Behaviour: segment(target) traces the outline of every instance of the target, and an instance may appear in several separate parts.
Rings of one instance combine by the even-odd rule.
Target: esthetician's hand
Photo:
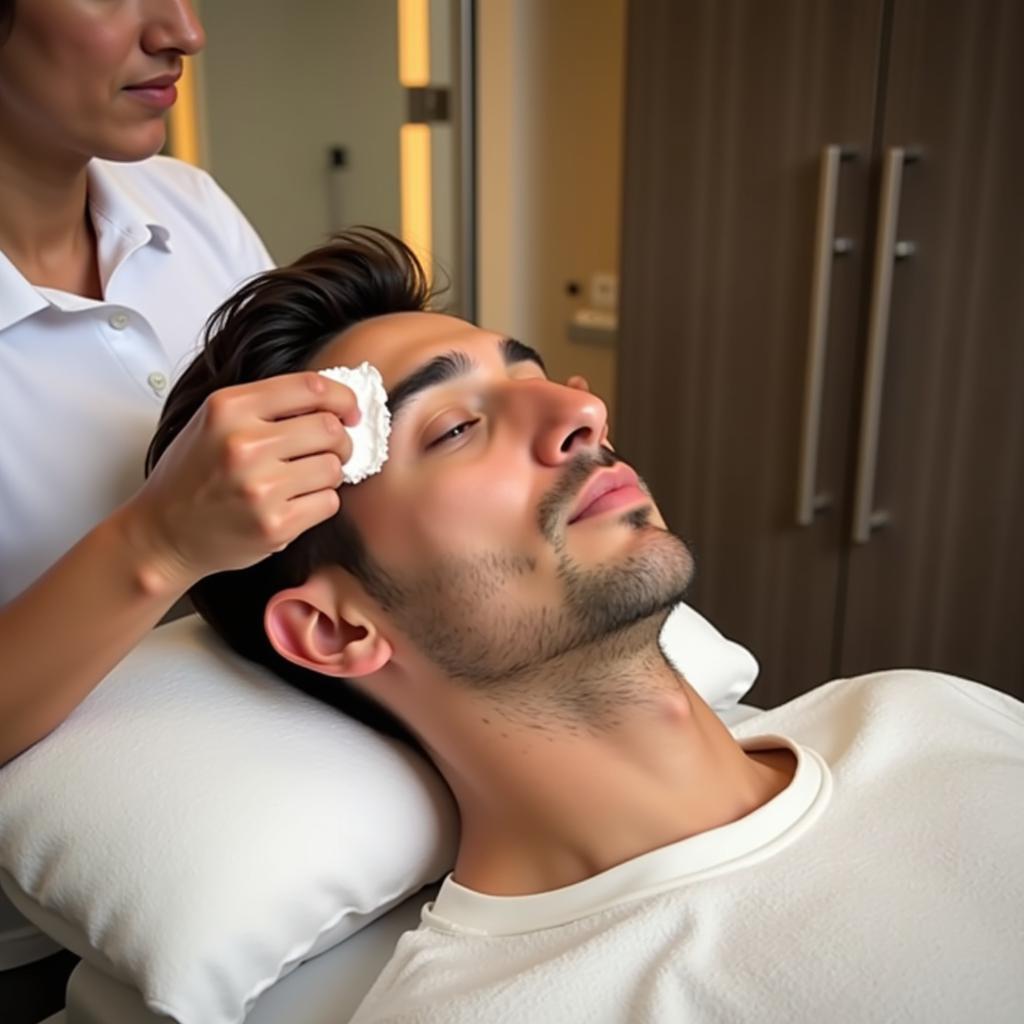
[[[348,387],[313,372],[299,372],[223,389],[211,394],[162,455],[143,488],[121,511],[131,520],[130,536],[141,545],[145,562],[157,576],[158,583],[184,590],[207,574],[246,567],[283,548],[304,531],[338,512],[343,467],[353,448],[345,426],[357,425],[360,416],[355,396]]]

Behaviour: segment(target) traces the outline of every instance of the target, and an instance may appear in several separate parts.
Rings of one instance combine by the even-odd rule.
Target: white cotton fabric
[[[155,630],[101,683],[56,731],[0,770],[0,881],[20,910],[96,968],[136,989],[150,1009],[184,1024],[239,1024],[257,997],[301,962],[338,943],[450,868],[458,826],[449,792],[433,769],[410,749],[359,724],[228,651],[200,619],[191,616]]]
[[[686,678],[705,702],[720,713],[734,708],[750,690],[758,677],[759,666],[751,652],[741,645],[725,637],[715,626],[689,605],[681,602],[672,609],[663,626],[659,639],[661,650],[675,669]]]
[[[343,483],[356,484],[381,470],[388,457],[388,443],[391,427],[391,417],[387,402],[387,396],[379,369],[365,361],[356,368],[336,367],[319,371],[321,375],[347,386],[354,392],[361,415],[359,423],[346,428],[352,443],[352,454],[343,466]]]
[[[437,776],[401,746],[381,738],[229,653],[203,622],[193,617],[159,628],[144,640],[56,731],[0,771],[0,882],[27,916],[105,975],[130,985],[154,1013],[168,1014],[184,1024],[223,1024],[236,1020],[275,979],[364,926],[422,883],[439,877],[451,867],[457,834],[454,810]],[[756,661],[693,610],[680,604],[668,618],[660,640],[667,656],[722,715],[737,711],[736,702],[755,680]]]
[[[205,319],[243,280],[273,265],[264,245],[235,205],[205,172],[170,158],[156,157],[129,165],[95,160],[88,165],[88,202],[97,241],[104,300],[98,301],[31,284],[0,251],[0,451],[0,605],[18,595],[90,529],[133,494],[142,483],[144,455],[169,389],[196,351]],[[0,897],[0,971],[52,954],[57,948]]]
[[[733,729],[746,750],[788,745],[800,759],[790,788],[744,819],[637,858],[587,881],[551,893],[515,898],[487,897],[447,881],[417,931],[406,934],[352,1024],[380,1021],[461,1024],[502,1020],[549,1024],[653,1024],[822,1021],[856,1024],[871,1020],[1020,1022],[1024,994],[1024,704],[977,684],[928,672],[898,671],[833,682]]]
[[[174,159],[155,157],[132,165],[93,160],[88,167],[89,204],[96,232],[104,299],[99,301],[30,284],[0,251],[0,438],[0,605],[20,593],[79,539],[142,486],[144,456],[170,387],[199,349],[204,321],[244,280],[271,267],[271,259],[246,219],[206,173]]]

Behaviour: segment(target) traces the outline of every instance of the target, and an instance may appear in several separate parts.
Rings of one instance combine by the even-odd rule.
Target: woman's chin
[[[92,155],[97,158],[118,162],[135,162],[146,159],[161,152],[167,139],[167,128],[162,118],[138,127],[133,132],[120,132],[98,141],[94,147]]]

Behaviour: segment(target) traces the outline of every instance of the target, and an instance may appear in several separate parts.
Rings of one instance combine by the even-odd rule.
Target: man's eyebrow
[[[388,406],[393,420],[397,417],[399,410],[420,392],[468,374],[476,366],[468,355],[460,351],[452,351],[433,358],[397,383],[388,394]],[[506,366],[528,361],[536,363],[541,369],[545,369],[541,356],[532,348],[512,338],[505,338],[500,343],[503,360]]]
[[[502,340],[501,345],[503,358],[506,366],[526,361],[535,362],[546,374],[546,369],[543,359],[535,349],[513,338],[509,337]]]
[[[467,374],[472,370],[474,365],[465,352],[453,351],[433,358],[404,378],[388,393],[388,406],[393,420],[397,417],[399,410],[420,392]]]

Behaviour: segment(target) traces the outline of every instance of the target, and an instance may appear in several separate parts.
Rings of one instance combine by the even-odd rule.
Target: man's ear
[[[265,609],[264,626],[268,639],[276,651],[287,660],[324,675],[355,678],[371,675],[389,662],[393,649],[379,630],[364,601],[354,594],[346,594],[343,587],[339,590],[332,579],[323,573],[314,573],[304,584],[277,593],[269,601]]]

